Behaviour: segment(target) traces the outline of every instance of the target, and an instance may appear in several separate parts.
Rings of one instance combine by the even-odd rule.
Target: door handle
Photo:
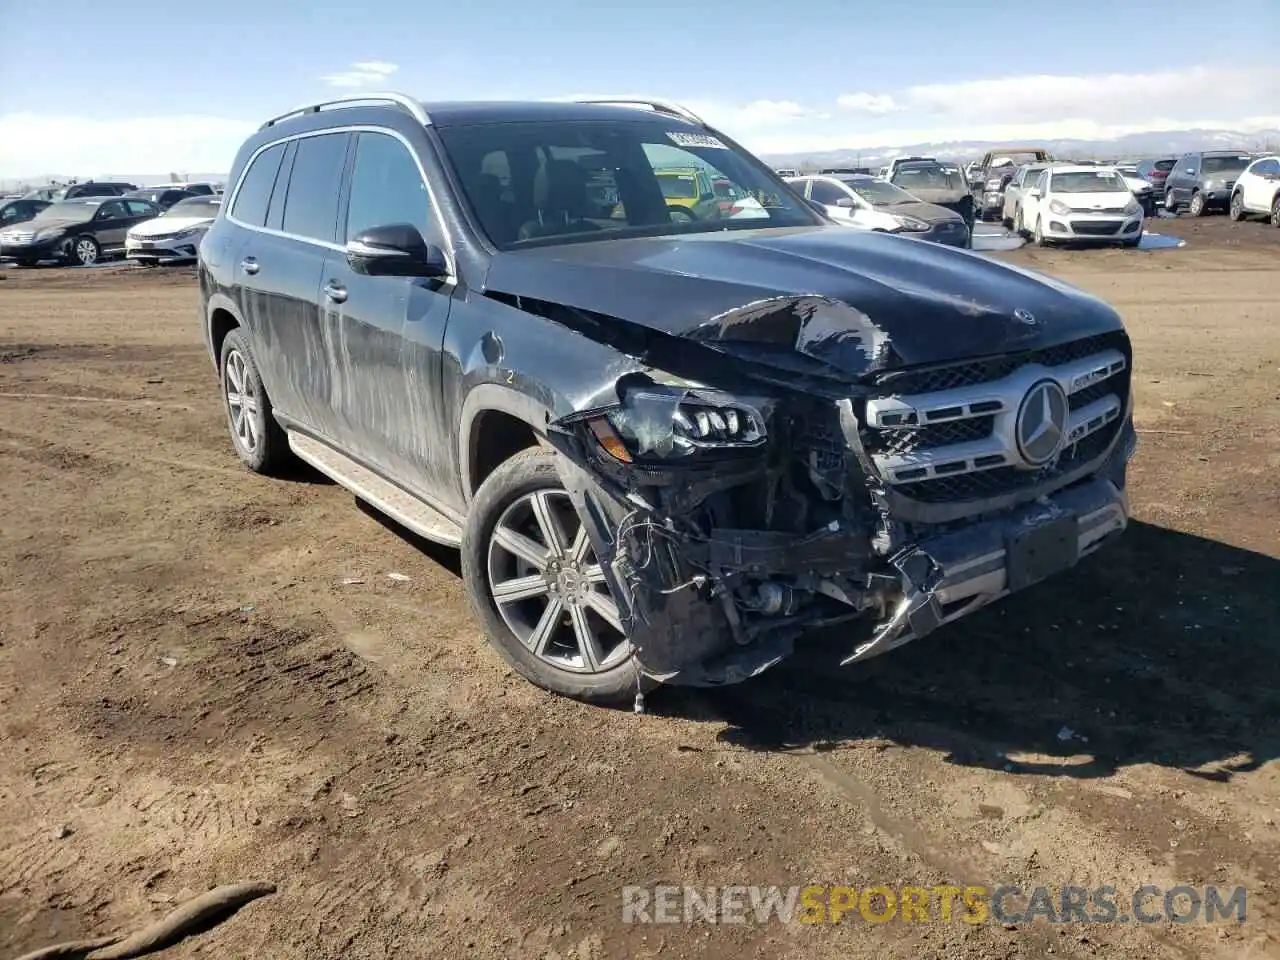
[[[260,266],[255,257],[247,257],[242,260],[240,265],[247,274],[254,275],[259,272]]]
[[[336,281],[330,281],[325,286],[324,291],[326,298],[335,303],[342,303],[346,301],[348,297],[348,292],[345,286]]]

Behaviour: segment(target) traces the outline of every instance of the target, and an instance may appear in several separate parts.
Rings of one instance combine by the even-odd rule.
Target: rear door
[[[326,257],[337,248],[337,212],[348,148],[353,135],[345,131],[326,131],[294,138],[284,148],[262,221],[247,230],[236,267],[251,295],[248,321],[253,329],[255,355],[277,412],[296,426],[333,443],[344,433],[340,399],[334,393],[341,360],[321,321],[320,279]],[[239,197],[233,203],[232,218],[238,220]],[[254,211],[261,213],[261,194]]]
[[[442,346],[451,304],[452,285],[436,279],[367,276],[351,270],[344,252],[334,250],[326,259],[322,281],[321,321],[326,349],[333,351],[333,399],[343,418],[343,448],[419,495],[446,506],[456,506],[457,449],[453,429],[442,418]],[[339,240],[344,243],[368,228],[401,223],[412,224],[429,244],[443,248],[445,238],[418,162],[404,141],[388,131],[362,131],[357,134]]]

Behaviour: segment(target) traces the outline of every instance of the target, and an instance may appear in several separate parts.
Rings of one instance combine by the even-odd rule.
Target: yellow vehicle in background
[[[712,179],[707,170],[696,167],[669,167],[654,170],[673,220],[687,219],[692,220],[714,219],[720,216],[721,209]]]

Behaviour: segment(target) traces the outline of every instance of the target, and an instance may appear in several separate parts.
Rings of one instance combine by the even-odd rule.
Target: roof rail
[[[429,125],[430,119],[423,105],[415,99],[402,94],[391,92],[368,92],[348,95],[296,108],[266,121],[259,129],[266,129],[286,119],[311,113],[318,113],[327,107],[343,107],[366,103],[387,103],[397,106],[407,112],[418,122],[424,125]]]
[[[656,112],[680,117],[701,126],[706,126],[705,121],[688,109],[674,102],[659,99],[624,97],[600,97],[575,100],[575,102],[587,104],[597,104],[647,107]]]

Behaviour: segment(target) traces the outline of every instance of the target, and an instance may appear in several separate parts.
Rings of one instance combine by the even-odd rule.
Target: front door
[[[456,507],[457,444],[453,429],[441,418],[441,378],[442,346],[451,303],[452,284],[436,279],[369,276],[353,271],[342,252],[335,251],[326,259],[321,285],[322,328],[340,351],[341,362],[334,370],[333,398],[348,430],[341,439],[344,449],[431,502]],[[363,131],[357,134],[345,215],[338,234],[343,243],[369,228],[404,223],[413,225],[429,244],[443,248],[445,239],[416,158],[400,138],[387,132]]]
[[[95,236],[101,249],[108,250],[124,247],[126,230],[136,221],[131,218],[124,200],[110,200],[100,205],[93,219],[90,232]]]

